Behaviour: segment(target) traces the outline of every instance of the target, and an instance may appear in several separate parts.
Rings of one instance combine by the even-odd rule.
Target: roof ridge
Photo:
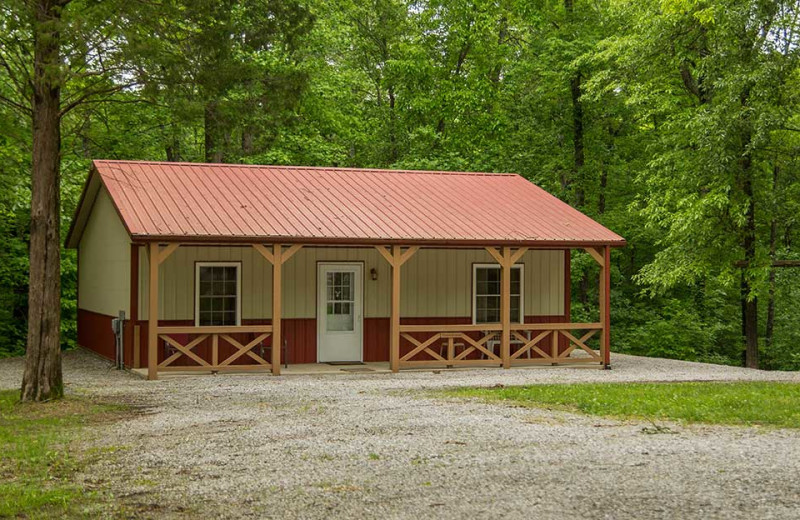
[[[519,174],[511,172],[488,172],[466,171],[428,170],[396,169],[372,168],[340,167],[285,165],[263,165],[232,163],[208,163],[157,161],[104,159],[95,159],[92,163],[123,164],[149,165],[189,166],[194,167],[213,167],[267,169],[316,170],[344,172],[375,172],[401,174],[450,175],[481,176],[519,176]]]

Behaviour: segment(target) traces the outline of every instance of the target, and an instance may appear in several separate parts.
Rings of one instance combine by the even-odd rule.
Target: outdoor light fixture
[[[371,278],[374,282],[375,281],[378,279],[378,274],[376,269],[375,268],[371,268],[370,273]]]

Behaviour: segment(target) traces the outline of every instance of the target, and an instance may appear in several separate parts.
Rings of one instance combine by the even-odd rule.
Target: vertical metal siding
[[[242,320],[270,318],[271,314],[271,265],[251,247],[181,246],[161,265],[160,288],[160,320],[194,320],[194,263],[198,261],[239,261],[242,265]],[[495,263],[486,250],[446,249],[422,249],[403,266],[401,313],[403,317],[472,317],[472,264],[477,263]],[[316,314],[317,280],[317,263],[323,261],[364,262],[364,318],[381,318],[390,316],[391,271],[387,263],[374,248],[337,248],[303,247],[284,266],[284,319],[314,318]],[[525,254],[522,261],[525,265],[525,315],[561,315],[564,311],[564,251],[533,250]],[[140,319],[147,319],[148,277],[146,252],[140,247]],[[378,271],[378,281],[371,280],[370,271],[373,267]]]

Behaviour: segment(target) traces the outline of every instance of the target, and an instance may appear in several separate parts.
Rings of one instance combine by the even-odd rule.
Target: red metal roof
[[[507,174],[308,167],[97,160],[93,164],[132,238],[147,238],[222,241],[256,239],[267,241],[330,243],[393,243],[444,244],[461,243],[539,245],[543,243],[566,245],[597,244],[624,245],[624,239],[517,174]]]

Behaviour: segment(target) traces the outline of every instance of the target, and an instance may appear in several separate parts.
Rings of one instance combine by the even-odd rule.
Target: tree
[[[77,17],[66,10],[72,0],[38,0],[34,2],[20,1],[5,7],[0,56],[1,76],[0,100],[4,105],[30,117],[32,131],[29,254],[28,311],[25,369],[21,389],[21,401],[40,401],[59,398],[63,395],[60,328],[61,304],[61,253],[60,220],[61,124],[64,117],[74,109],[85,104],[105,100],[105,96],[124,90],[130,83],[111,79],[120,72],[122,41],[118,31],[130,18],[118,25],[105,23],[113,9],[109,3],[90,6],[82,5]],[[129,40],[136,41],[131,32]],[[33,56],[32,64],[26,57]],[[67,97],[62,99],[66,87]]]
[[[639,213],[650,227],[662,235],[657,241],[661,249],[652,261],[641,270],[638,279],[658,292],[684,283],[697,284],[712,278],[724,288],[739,283],[746,366],[758,368],[758,298],[764,291],[766,275],[769,271],[768,222],[764,217],[774,208],[772,182],[776,156],[784,154],[775,138],[798,108],[792,94],[800,52],[797,28],[797,5],[793,2],[677,0],[623,5],[624,15],[635,29],[625,36],[615,36],[604,42],[606,56],[612,56],[621,75],[612,88],[621,90],[640,107],[639,115],[653,157],[640,177]]]

